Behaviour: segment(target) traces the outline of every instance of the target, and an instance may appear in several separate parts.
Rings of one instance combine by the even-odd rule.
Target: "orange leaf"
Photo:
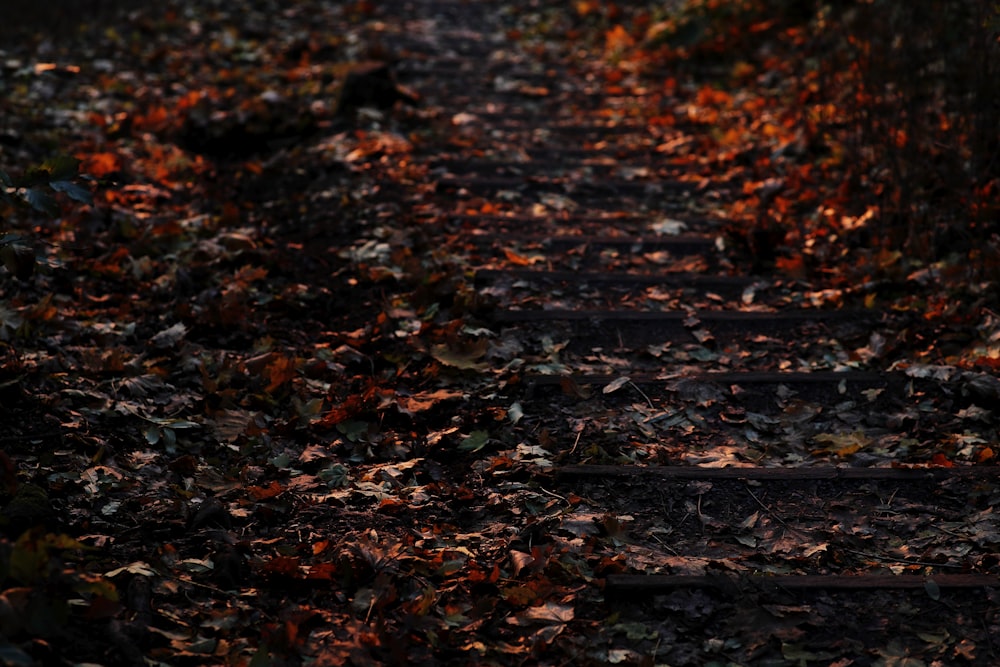
[[[804,262],[802,256],[797,256],[792,258],[778,257],[775,263],[777,268],[792,278],[804,278],[806,274]]]
[[[532,262],[530,258],[525,255],[520,254],[513,250],[505,247],[504,252],[505,256],[508,261],[517,266],[530,266]]]
[[[945,455],[941,453],[937,453],[932,456],[932,463],[935,465],[948,468],[954,467],[954,463]]]
[[[265,391],[271,393],[294,378],[296,374],[296,364],[294,358],[281,356],[276,356],[274,360],[266,367],[265,372],[270,381],[268,386]]]
[[[248,487],[248,491],[255,500],[260,501],[273,498],[279,495],[284,491],[284,487],[277,481],[272,481],[267,487],[255,486]]]
[[[327,581],[332,580],[336,570],[336,566],[332,563],[320,563],[315,565],[310,566],[307,573],[306,578],[313,580],[323,580]]]
[[[389,497],[381,499],[378,510],[393,513],[406,506],[405,502],[398,498],[387,498]]]
[[[414,413],[423,411],[431,408],[440,401],[463,397],[463,392],[445,389],[439,389],[433,392],[421,392],[408,397],[398,397],[399,404],[407,413]]]
[[[615,27],[607,31],[605,35],[605,47],[606,53],[614,53],[623,51],[635,45],[635,39],[620,25],[616,25]]]
[[[95,177],[100,178],[112,173],[118,172],[121,168],[120,160],[117,154],[109,152],[99,152],[83,156],[81,171]]]

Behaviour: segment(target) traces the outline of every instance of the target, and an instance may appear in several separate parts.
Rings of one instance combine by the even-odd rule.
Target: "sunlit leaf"
[[[107,572],[103,575],[109,578],[113,578],[122,573],[127,573],[147,577],[152,577],[157,576],[156,571],[151,568],[148,564],[142,561],[136,561]]]
[[[552,602],[546,602],[545,604],[527,609],[522,615],[523,618],[546,623],[567,623],[573,620],[575,616],[575,609],[570,605],[565,605]]]
[[[462,398],[464,392],[445,389],[439,389],[432,392],[419,392],[411,396],[402,396],[396,397],[400,405],[405,411],[412,414],[424,411],[430,409],[442,401]]]
[[[536,263],[545,261],[545,257],[541,255],[525,255],[517,252],[510,248],[504,248],[504,254],[507,260],[512,264],[516,266],[529,266]]]

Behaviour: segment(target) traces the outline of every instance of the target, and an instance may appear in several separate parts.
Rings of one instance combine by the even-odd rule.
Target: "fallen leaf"
[[[464,370],[472,370],[481,371],[487,368],[487,364],[476,361],[484,356],[489,346],[489,341],[483,338],[468,344],[452,346],[442,344],[433,346],[431,352],[432,357],[443,364]]]
[[[406,412],[412,414],[424,411],[431,408],[441,401],[462,398],[463,393],[459,391],[444,389],[440,389],[433,392],[419,392],[410,396],[398,396],[397,399],[401,408]]]
[[[611,382],[602,389],[602,393],[606,394],[610,394],[618,390],[630,382],[630,377],[626,376],[621,376]]]
[[[575,614],[572,606],[568,605],[564,605],[552,602],[548,602],[543,605],[529,608],[521,615],[526,619],[548,623],[566,623],[573,620]]]
[[[487,431],[477,430],[462,440],[458,447],[460,451],[476,452],[482,449],[488,443],[490,436]]]

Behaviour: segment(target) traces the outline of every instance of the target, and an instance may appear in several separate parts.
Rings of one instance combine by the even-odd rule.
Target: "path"
[[[571,41],[526,38],[516,13],[488,3],[412,3],[435,20],[432,40],[404,36],[402,74],[452,121],[452,136],[419,149],[435,187],[417,206],[452,214],[428,220],[437,237],[476,268],[474,286],[483,304],[467,317],[465,343],[498,378],[482,407],[502,419],[488,425],[489,444],[511,458],[485,467],[484,490],[499,497],[519,535],[507,543],[514,580],[559,569],[568,594],[560,600],[525,591],[545,606],[509,610],[505,621],[532,628],[527,640],[573,661],[770,664],[816,661],[840,664],[894,664],[908,654],[989,663],[994,649],[984,629],[995,622],[994,516],[979,491],[996,471],[984,468],[926,469],[919,442],[950,439],[959,407],[990,402],[967,387],[978,377],[943,377],[920,365],[889,372],[863,353],[893,332],[891,319],[854,299],[839,305],[818,303],[821,287],[774,274],[756,274],[717,241],[722,223],[715,216],[744,184],[726,174],[693,169],[701,128],[685,122],[686,96],[662,92],[662,72],[619,75],[598,50],[579,52]],[[954,406],[950,417],[925,412],[929,406]],[[527,464],[535,470],[528,479],[507,477]]]

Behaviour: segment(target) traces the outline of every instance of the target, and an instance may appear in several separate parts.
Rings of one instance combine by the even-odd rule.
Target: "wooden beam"
[[[919,468],[851,467],[822,466],[793,468],[737,467],[715,468],[691,466],[639,466],[617,465],[571,465],[554,468],[555,474],[566,477],[653,477],[686,480],[724,480],[739,479],[767,481],[820,480],[838,479],[847,480],[865,480],[914,481],[955,477],[979,477],[1000,479],[1000,467],[988,466],[978,466]]]
[[[614,273],[586,271],[520,269],[477,269],[475,276],[477,282],[490,282],[505,278],[539,282],[572,282],[576,284],[606,284],[642,287],[653,285],[663,285],[675,287],[709,288],[724,289],[743,288],[754,283],[753,279],[740,276],[715,275],[686,273],[642,274]]]
[[[492,319],[500,323],[511,322],[587,321],[606,322],[636,322],[666,324],[682,324],[693,317],[703,324],[740,324],[747,325],[757,323],[771,325],[797,323],[852,320],[865,321],[873,319],[873,313],[867,311],[804,309],[793,311],[765,312],[761,311],[704,311],[693,313],[674,311],[579,310],[578,310],[508,310],[493,312]]]
[[[716,383],[729,385],[778,384],[800,385],[805,384],[838,384],[842,381],[852,384],[877,385],[884,385],[894,380],[902,382],[910,378],[901,372],[857,371],[726,371],[704,373],[670,377],[660,377],[651,373],[640,373],[628,374],[632,383],[646,385],[652,384],[693,383]],[[579,385],[595,385],[608,384],[621,376],[609,374],[583,374],[565,375],[525,374],[522,379],[525,383],[537,386],[560,386],[566,380],[571,380]]]
[[[663,594],[681,588],[711,588],[737,592],[744,588],[757,587],[797,590],[820,590],[829,589],[852,590],[889,589],[914,590],[935,586],[940,589],[1000,588],[1000,575],[970,574],[908,575],[875,574],[857,575],[755,575],[738,576],[720,575],[697,576],[693,575],[610,575],[606,578],[605,593],[610,596]]]

